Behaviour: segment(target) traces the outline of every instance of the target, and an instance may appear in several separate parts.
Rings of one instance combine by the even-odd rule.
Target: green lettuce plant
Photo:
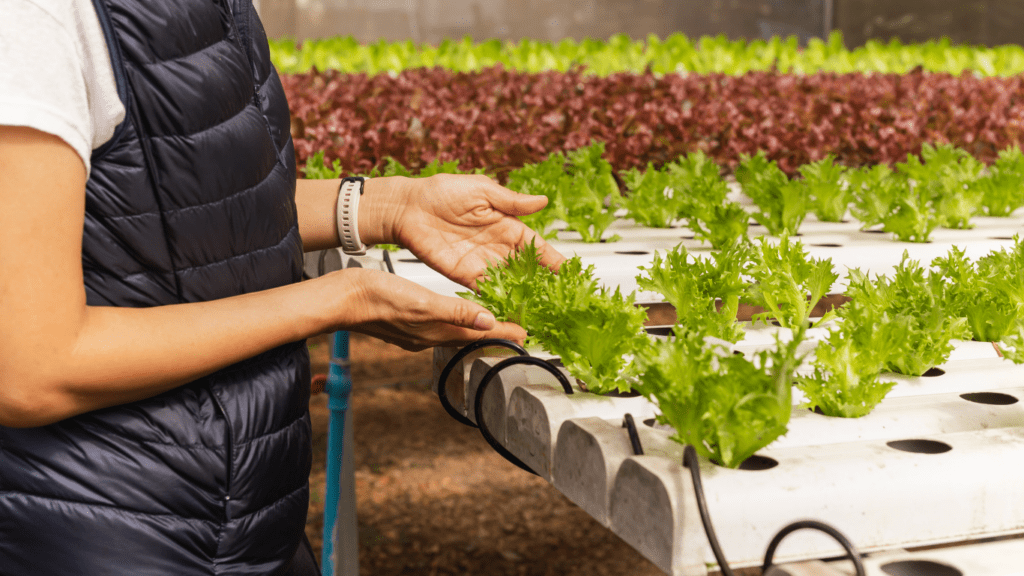
[[[981,202],[982,210],[987,216],[1008,217],[1016,210],[1024,206],[1024,155],[1016,145],[999,151],[997,159],[990,168],[988,176],[977,180],[976,185],[982,194]]]
[[[826,295],[838,277],[830,259],[810,259],[801,242],[792,240],[784,233],[777,244],[763,237],[758,238],[751,253],[750,264],[746,271],[752,280],[743,299],[765,310],[755,316],[754,320],[767,321],[773,318],[781,326],[795,331],[805,329],[809,324],[812,311],[822,297]],[[829,312],[817,322],[821,323],[832,318],[833,313]]]
[[[676,337],[651,343],[639,360],[643,383],[641,391],[659,406],[659,421],[676,429],[672,439],[680,443],[693,445],[698,453],[721,465],[733,468],[786,432],[792,409],[792,382],[800,359],[796,349],[802,340],[802,334],[787,342],[776,341],[775,349],[761,351],[751,357],[733,355],[723,346],[694,338]]]
[[[898,335],[892,338],[900,344],[890,348],[885,363],[885,370],[918,377],[928,370],[946,361],[953,348],[952,340],[966,337],[970,334],[965,318],[958,315],[946,301],[944,281],[939,272],[928,272],[916,261],[911,260],[906,253],[892,276],[878,276],[874,282],[856,268],[848,272],[847,296],[879,311],[872,329],[892,331]]]
[[[707,336],[735,342],[742,338],[743,332],[736,319],[740,298],[747,287],[743,277],[747,262],[747,245],[737,245],[729,249],[714,253],[709,257],[690,256],[682,243],[664,255],[656,253],[650,268],[640,267],[641,274],[636,277],[638,285],[641,289],[654,291],[662,295],[676,310],[676,333],[679,337],[700,339]]]
[[[792,183],[774,161],[769,161],[762,150],[753,156],[743,155],[735,172],[735,176],[743,191],[758,207],[759,211],[752,214],[753,218],[767,229],[769,234],[780,237],[786,231],[792,234],[796,234],[807,213],[809,200],[807,188],[797,183]]]
[[[844,178],[846,170],[844,166],[835,163],[835,156],[831,154],[818,161],[803,165],[798,168],[802,178],[793,182],[797,185],[801,185],[806,188],[805,196],[809,198],[812,210],[819,220],[826,222],[840,222],[846,214],[850,199],[849,189]]]

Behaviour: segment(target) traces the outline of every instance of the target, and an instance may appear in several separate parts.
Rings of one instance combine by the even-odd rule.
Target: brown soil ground
[[[446,414],[430,390],[432,351],[410,353],[368,337],[352,335],[353,407],[360,564],[361,575],[515,575],[558,576],[562,575],[655,576],[663,572],[557,492],[550,484],[511,465],[486,444],[478,430],[461,425]],[[311,402],[314,432],[314,462],[311,476],[312,494],[306,530],[319,558],[323,512],[325,455],[328,415],[326,394],[315,394]],[[326,335],[309,340],[314,374],[326,372],[330,348]]]

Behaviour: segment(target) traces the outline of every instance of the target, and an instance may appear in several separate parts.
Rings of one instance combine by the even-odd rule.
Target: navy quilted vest
[[[304,342],[297,341],[148,400],[80,415],[50,426],[28,429],[0,428],[0,573],[4,576],[86,575],[177,576],[275,574],[291,559],[304,531],[310,474],[309,365]],[[144,307],[203,301],[267,289],[300,281],[302,255],[294,201],[295,170],[286,99],[269,57],[265,34],[248,0],[97,0],[128,116],[111,141],[95,153],[88,183],[82,257],[88,304],[96,306]]]

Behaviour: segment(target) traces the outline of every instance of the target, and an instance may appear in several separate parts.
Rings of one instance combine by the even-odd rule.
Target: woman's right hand
[[[398,276],[378,271],[355,268],[351,268],[323,276],[324,281],[348,284],[355,291],[341,290],[351,295],[335,303],[345,310],[339,315],[346,319],[332,330],[346,330],[366,334],[413,351],[435,346],[460,346],[485,338],[499,338],[522,342],[527,335],[525,330],[516,324],[496,321],[493,315],[483,307],[466,299],[441,295]]]

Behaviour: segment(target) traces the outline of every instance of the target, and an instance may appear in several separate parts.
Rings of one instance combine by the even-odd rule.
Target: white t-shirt
[[[0,0],[0,125],[31,127],[60,137],[80,155],[89,174],[91,152],[109,140],[126,113],[118,95],[107,46],[92,0]]]

